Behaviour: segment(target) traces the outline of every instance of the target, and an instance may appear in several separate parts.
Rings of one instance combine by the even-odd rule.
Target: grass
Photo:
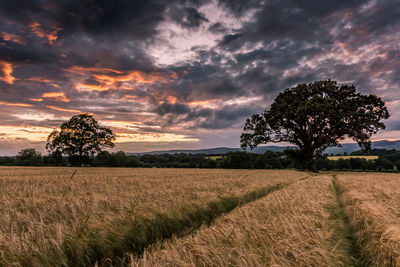
[[[341,266],[345,266],[350,260],[348,255],[338,248],[337,244],[345,241],[338,239],[335,245],[331,243],[332,233],[330,223],[330,214],[326,208],[332,202],[333,196],[332,185],[330,176],[315,176],[308,179],[296,182],[278,191],[273,192],[265,197],[236,209],[230,213],[217,219],[210,227],[204,226],[195,234],[182,237],[175,237],[165,242],[161,242],[150,248],[146,249],[142,258],[137,258],[132,254],[130,266]]]
[[[346,213],[344,205],[341,199],[341,195],[342,193],[340,189],[337,185],[337,175],[332,175],[332,182],[333,200],[331,204],[327,208],[330,214],[328,226],[332,230],[332,235],[329,240],[334,248],[335,246],[337,250],[341,250],[341,255],[348,255],[343,260],[346,266],[366,266],[366,262],[362,258],[359,245],[357,244],[356,237],[356,233],[353,227],[350,222],[348,215]]]
[[[0,209],[3,213],[0,217],[0,265],[33,265],[39,261],[46,261],[42,256],[43,251],[57,251],[78,236],[84,238],[86,233],[96,234],[91,229],[115,229],[124,233],[125,221],[148,220],[155,214],[167,213],[173,209],[189,205],[203,206],[211,200],[231,195],[243,195],[247,192],[274,185],[278,183],[293,181],[308,174],[293,171],[243,170],[160,169],[135,169],[79,168],[72,180],[70,178],[75,169],[69,168],[29,168],[5,167],[0,169]],[[80,253],[71,247],[71,253]],[[110,240],[106,235],[104,241]]]
[[[361,248],[361,253],[368,263],[374,266],[400,266],[400,198],[399,194],[400,190],[400,176],[395,174],[344,174],[338,175],[337,184],[342,192],[341,196],[351,223],[356,231],[357,241]]]
[[[373,160],[378,159],[378,156],[363,156],[359,155],[361,156],[353,155],[347,155],[345,156],[328,156],[328,159],[331,160],[347,159],[356,158],[364,159],[369,160]]]

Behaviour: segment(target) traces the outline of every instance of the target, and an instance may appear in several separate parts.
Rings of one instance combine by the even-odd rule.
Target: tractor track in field
[[[361,252],[361,248],[357,242],[356,231],[351,223],[344,204],[342,200],[342,192],[340,188],[337,184],[336,174],[332,174],[332,182],[334,198],[335,203],[328,208],[330,215],[329,221],[330,221],[331,228],[333,231],[333,235],[332,239],[341,239],[345,242],[339,242],[339,246],[350,256],[349,266],[362,267],[369,266],[368,260],[363,258]]]
[[[239,196],[233,195],[220,197],[217,199],[209,202],[204,206],[190,205],[180,208],[167,213],[156,213],[152,218],[136,217],[134,221],[122,221],[117,224],[111,229],[83,229],[77,233],[68,237],[59,248],[47,251],[37,253],[37,257],[42,265],[49,266],[59,265],[76,266],[82,266],[93,265],[97,263],[102,266],[115,265],[123,265],[128,252],[139,258],[146,248],[162,240],[170,239],[173,235],[181,237],[192,233],[198,229],[203,225],[209,225],[217,218],[241,206],[259,199],[266,196],[271,193],[282,189],[289,185],[316,175],[317,174],[311,174],[302,178],[289,182],[276,184],[251,191]]]

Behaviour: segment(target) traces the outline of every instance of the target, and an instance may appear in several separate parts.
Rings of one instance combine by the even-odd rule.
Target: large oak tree
[[[370,149],[370,137],[381,129],[385,129],[385,124],[380,120],[389,118],[389,114],[383,101],[375,95],[365,95],[358,93],[353,85],[339,85],[334,81],[327,81],[318,81],[308,84],[300,84],[281,93],[277,96],[269,109],[260,114],[254,114],[245,122],[244,132],[241,136],[241,147],[244,149],[248,147],[252,149],[261,144],[281,142],[287,142],[298,146],[299,150],[292,153],[295,157],[302,160],[303,169],[312,169],[312,161],[314,157],[328,147],[341,145],[338,142],[348,136],[357,142],[361,148]]]
[[[62,123],[60,130],[61,131],[55,130],[48,136],[46,147],[51,154],[58,155],[65,155],[73,159],[73,162],[80,165],[84,163],[84,158],[99,152],[104,148],[114,147],[115,136],[110,128],[101,126],[99,124],[94,118],[93,115],[83,113],[78,115],[73,116],[69,121]]]

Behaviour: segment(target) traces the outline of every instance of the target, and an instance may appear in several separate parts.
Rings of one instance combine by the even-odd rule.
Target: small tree
[[[25,166],[38,166],[43,164],[43,162],[41,154],[38,152],[37,152],[35,148],[26,148],[28,149],[23,149],[20,151],[18,153],[16,157],[16,165]]]
[[[114,153],[115,161],[116,166],[119,167],[125,167],[127,163],[127,157],[125,153],[126,152],[121,151],[117,151],[119,152]]]
[[[46,147],[50,154],[61,153],[73,159],[74,163],[78,165],[82,165],[88,157],[100,152],[103,148],[114,147],[115,137],[110,128],[100,126],[91,114],[81,114],[73,116],[69,121],[63,123],[60,128],[60,131],[54,130],[48,137]]]
[[[290,156],[294,159],[301,160],[303,169],[313,169],[313,158],[328,147],[335,146],[340,146],[339,141],[347,136],[354,139],[362,148],[369,149],[371,136],[381,129],[385,129],[385,125],[380,120],[390,117],[384,103],[380,98],[374,95],[362,95],[356,92],[355,87],[347,85],[338,86],[335,81],[327,81],[319,81],[308,84],[300,84],[279,94],[275,99],[269,110],[265,111],[261,114],[254,114],[245,123],[244,132],[241,136],[241,147],[244,149],[248,147],[252,149],[261,144],[272,142],[287,142],[297,145],[299,149],[298,153],[292,152]]]

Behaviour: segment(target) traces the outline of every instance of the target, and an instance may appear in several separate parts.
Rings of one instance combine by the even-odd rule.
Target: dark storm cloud
[[[245,1],[239,0],[218,0],[218,3],[225,8],[228,8],[237,16],[243,15],[243,13],[248,11],[248,10],[262,6],[262,1],[254,0],[249,0]]]
[[[221,129],[231,127],[238,124],[241,128],[242,121],[252,114],[259,112],[260,107],[248,106],[233,105],[210,111],[212,113],[207,115],[204,120],[202,120],[198,123],[195,124],[195,128],[200,127],[198,128],[213,129]]]
[[[227,29],[227,28],[222,25],[222,24],[218,22],[213,24],[209,27],[209,31],[211,31],[211,32],[216,34],[221,33],[226,33]]]
[[[155,109],[155,112],[162,116],[166,114],[174,114],[178,115],[185,114],[189,112],[189,108],[186,105],[177,103],[172,104],[165,102],[164,102]]]
[[[237,126],[241,127],[242,121],[252,114],[262,109],[262,106],[251,104],[240,105],[236,104],[232,105],[228,105],[220,104],[219,107],[191,107],[181,104],[172,104],[164,103],[157,108],[157,112],[163,117],[166,124],[173,124],[182,123],[186,125],[185,128],[190,129],[196,129],[200,128],[207,129],[222,129]]]
[[[2,15],[7,17],[11,20],[27,24],[37,21],[52,21],[62,28],[62,35],[71,34],[80,31],[86,31],[93,34],[108,34],[111,32],[126,33],[127,29],[136,38],[145,38],[155,33],[155,27],[163,18],[163,13],[166,7],[166,1],[131,1],[123,0],[107,1],[103,0],[97,1],[86,0],[42,1],[6,0],[1,3]]]
[[[207,22],[208,20],[205,16],[205,15],[198,11],[196,8],[192,7],[183,7],[185,8],[176,9],[172,10],[170,15],[172,19],[182,26],[184,27],[191,28],[195,28],[200,26],[202,22]]]
[[[242,1],[220,1],[221,5],[228,7],[236,14],[243,14],[251,9],[256,10],[254,15],[255,19],[246,24],[242,28],[224,36],[219,43],[219,47],[234,54],[235,58],[226,68],[220,65],[218,70],[213,69],[212,73],[198,76],[205,80],[218,81],[222,85],[217,87],[213,81],[202,88],[200,80],[196,85],[186,86],[185,81],[191,81],[189,77],[181,79],[180,84],[185,88],[187,95],[202,98],[220,97],[229,92],[233,96],[244,95],[249,92],[258,95],[263,95],[265,100],[270,100],[278,92],[295,84],[321,79],[334,79],[355,84],[360,91],[366,93],[376,93],[373,77],[377,72],[384,70],[391,73],[385,80],[394,84],[398,83],[398,60],[394,51],[386,52],[387,58],[355,58],[356,62],[352,63],[346,62],[351,57],[343,58],[336,57],[337,42],[342,42],[349,46],[344,48],[350,53],[365,45],[373,44],[380,45],[379,38],[399,27],[398,22],[400,6],[398,2],[394,1],[371,2],[361,1],[269,1],[264,5],[244,5]],[[199,59],[204,62],[215,60],[218,55],[212,55],[215,51],[198,49]],[[243,48],[253,43],[260,41],[264,44],[262,48],[253,49],[246,53],[241,52]],[[228,75],[224,70],[229,69],[240,73],[226,77],[226,83],[220,80],[220,75]],[[303,60],[310,60],[310,65],[304,65]],[[212,25],[215,33],[220,25]],[[329,58],[321,60],[327,53],[331,53]],[[192,75],[198,71],[195,66],[191,71]],[[209,111],[207,114],[209,121],[212,116]],[[195,118],[192,112],[187,118]],[[370,66],[368,70],[359,71],[365,69],[365,65]],[[353,39],[359,39],[361,43],[356,43]],[[369,39],[363,39],[366,34]],[[219,125],[224,125],[220,120]],[[247,65],[253,66],[248,69]],[[335,31],[331,32],[336,27]]]
[[[114,57],[118,57],[121,50],[126,49],[131,45],[131,54],[135,56],[135,64],[138,64],[139,58],[145,55],[139,42],[150,40],[157,32],[156,26],[163,21],[167,4],[173,4],[174,1],[129,1],[125,0],[109,1],[72,0],[60,1],[21,1],[7,0],[0,3],[0,12],[3,22],[0,29],[8,34],[13,34],[17,36],[23,36],[27,38],[26,45],[22,45],[11,40],[4,40],[5,44],[0,47],[0,59],[15,62],[27,61],[35,63],[60,61],[63,53],[67,58],[64,63],[87,65],[94,65],[93,61],[106,50],[110,50]],[[116,65],[128,65],[119,59],[115,59]],[[149,59],[140,65],[151,67]],[[188,16],[193,22],[197,17]]]
[[[399,114],[400,60],[398,33],[400,29],[400,2],[396,0],[369,1],[365,0],[296,1],[220,0],[213,1],[157,0],[140,1],[136,0],[56,0],[2,0],[0,6],[0,125],[22,125],[54,127],[62,121],[59,116],[68,117],[79,111],[95,113],[101,121],[136,121],[139,133],[184,134],[208,130],[200,142],[205,145],[208,139],[217,138],[214,132],[219,130],[234,132],[233,136],[239,135],[245,119],[253,113],[262,112],[279,92],[296,84],[323,79],[333,79],[339,82],[354,84],[360,92],[377,94],[390,104],[391,114]],[[155,55],[159,47],[189,54],[173,60],[166,55]],[[399,130],[398,116],[393,116],[388,122],[388,130]],[[47,93],[65,93],[56,97],[45,97]],[[165,57],[161,64],[156,57]]]

